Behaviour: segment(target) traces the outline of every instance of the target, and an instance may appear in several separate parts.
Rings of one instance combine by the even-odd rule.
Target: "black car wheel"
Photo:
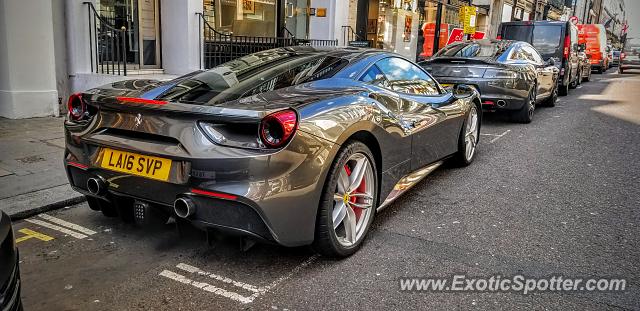
[[[356,252],[360,247],[367,233],[374,218],[377,205],[378,187],[378,177],[373,155],[367,146],[360,142],[354,141],[344,146],[339,152],[326,179],[316,221],[315,235],[313,247],[317,252],[325,256],[334,257],[346,257]]]
[[[568,85],[560,84],[558,90],[558,92],[560,96],[564,96],[568,95],[569,91],[569,87]]]
[[[474,104],[470,109],[462,127],[459,137],[458,146],[458,151],[453,158],[452,162],[455,166],[462,167],[467,166],[472,163],[475,157],[478,141],[479,143],[479,137],[480,121],[479,110]]]
[[[571,82],[569,84],[569,88],[574,89],[576,88],[578,83],[577,82],[578,79],[573,79],[573,77],[571,77],[570,80]]]
[[[620,66],[618,69],[618,73],[621,74],[623,74],[623,70]]]
[[[514,121],[521,123],[530,123],[532,120],[535,108],[535,95],[534,90],[531,90],[525,104],[516,112],[513,116]]]
[[[596,70],[596,73],[601,74],[603,73],[603,69],[604,68],[600,67]]]
[[[558,97],[558,89],[557,85],[555,86],[553,90],[551,96],[544,101],[544,106],[550,107],[554,107],[557,101]]]

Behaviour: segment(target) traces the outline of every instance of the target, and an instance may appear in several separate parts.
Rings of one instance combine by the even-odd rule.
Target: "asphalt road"
[[[92,211],[82,204],[49,213],[15,223],[16,236],[25,236],[31,230],[44,235],[19,242],[25,310],[229,310],[414,309],[640,309],[640,238],[638,227],[640,220],[640,164],[640,74],[618,74],[610,71],[562,97],[556,108],[538,108],[533,123],[526,125],[510,123],[499,115],[485,115],[478,158],[471,166],[463,169],[440,168],[408,193],[378,215],[362,249],[352,257],[337,261],[316,256],[309,248],[286,248],[260,244],[245,252],[240,251],[235,239],[226,239],[210,248],[197,232],[178,234],[174,226],[134,227]],[[462,293],[400,292],[399,277],[446,276],[461,273],[477,277],[521,274],[531,277],[558,275],[579,278],[625,277],[627,284],[626,292],[580,293],[540,292],[526,295],[515,293]],[[66,234],[51,226],[61,219],[66,227],[81,226]]]

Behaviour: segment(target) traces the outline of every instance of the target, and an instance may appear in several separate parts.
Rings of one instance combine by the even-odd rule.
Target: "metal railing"
[[[353,28],[351,26],[347,25],[348,26],[342,26],[343,41],[343,45],[348,46],[350,45],[350,43],[358,41],[359,42],[368,42],[368,47],[372,47],[372,41],[365,38],[364,38],[355,32]]]
[[[205,69],[209,69],[234,59],[254,53],[274,48],[300,45],[317,46],[337,46],[337,40],[296,39],[289,31],[290,37],[267,37],[241,36],[230,34],[225,34],[217,31],[208,22],[202,13],[196,13],[199,17],[199,29],[200,43],[199,47],[200,61],[200,68]]]
[[[127,46],[126,37],[126,29],[124,26],[119,29],[108,23],[108,21],[99,15],[92,2],[84,2],[88,8],[89,36],[91,72],[104,74],[127,75],[126,60],[126,51]]]

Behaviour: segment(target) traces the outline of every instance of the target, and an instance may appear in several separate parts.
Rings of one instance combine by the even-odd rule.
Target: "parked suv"
[[[500,39],[524,41],[529,43],[534,46],[544,59],[554,58],[556,66],[560,71],[558,82],[558,91],[560,95],[567,95],[569,88],[574,88],[578,85],[580,77],[578,71],[579,67],[578,48],[578,31],[576,27],[569,22],[561,21],[517,21],[502,23],[499,28],[498,37]]]

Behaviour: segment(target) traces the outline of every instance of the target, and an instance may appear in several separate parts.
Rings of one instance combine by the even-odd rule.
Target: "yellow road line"
[[[42,241],[49,241],[54,239],[53,237],[37,232],[27,228],[22,228],[24,229],[20,229],[17,231],[26,235],[16,239],[16,243],[19,243],[29,239],[34,238],[38,239]]]

